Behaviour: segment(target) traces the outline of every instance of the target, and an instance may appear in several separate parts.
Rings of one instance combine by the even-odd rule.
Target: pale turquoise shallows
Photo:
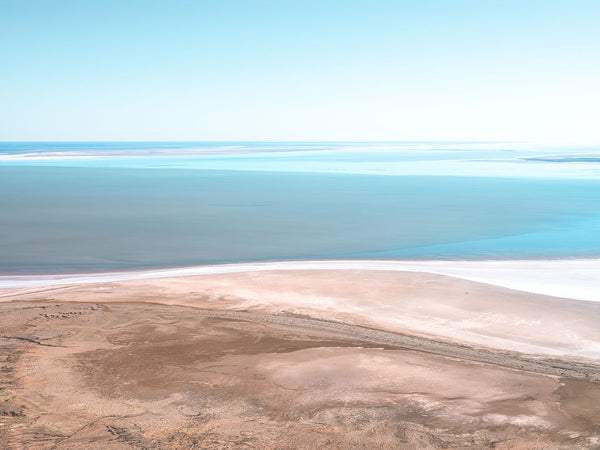
[[[509,144],[411,143],[395,144],[319,143],[238,143],[0,144],[0,272],[44,272],[107,270],[263,260],[360,258],[431,259],[554,258],[600,256],[600,166],[591,155],[584,164],[554,157],[552,161],[529,160],[536,156],[593,153],[590,149],[525,149]]]

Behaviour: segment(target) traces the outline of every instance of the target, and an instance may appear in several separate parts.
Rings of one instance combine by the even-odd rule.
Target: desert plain
[[[407,449],[458,448],[545,449],[600,448],[600,303],[524,292],[438,274],[379,270],[271,270],[0,289],[0,448],[30,448],[392,448]]]

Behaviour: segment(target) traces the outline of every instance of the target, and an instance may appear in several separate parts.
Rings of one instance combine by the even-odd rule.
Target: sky
[[[421,140],[512,141],[600,144],[600,0],[479,0],[345,1],[322,0],[268,1],[246,0],[0,0],[0,141],[247,140]]]

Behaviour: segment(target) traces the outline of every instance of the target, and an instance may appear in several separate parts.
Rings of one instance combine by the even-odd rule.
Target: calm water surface
[[[0,143],[0,272],[108,270],[264,260],[354,258],[531,258],[600,256],[600,165],[588,156],[585,162],[568,160],[594,154],[594,149],[528,148],[505,144],[415,143],[72,143]],[[550,161],[528,159],[549,155],[560,155]]]

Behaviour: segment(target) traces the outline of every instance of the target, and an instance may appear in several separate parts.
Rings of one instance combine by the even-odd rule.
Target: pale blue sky
[[[600,143],[600,1],[506,0],[320,1],[135,0],[0,0],[0,140],[523,140],[549,142]]]

